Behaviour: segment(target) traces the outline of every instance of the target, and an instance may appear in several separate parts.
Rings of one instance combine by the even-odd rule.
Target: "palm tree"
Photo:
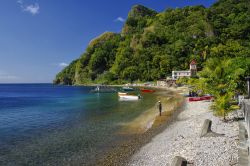
[[[245,73],[245,71],[235,64],[234,63],[233,59],[225,58],[221,58],[215,57],[217,58],[212,58],[208,59],[205,65],[205,68],[199,74],[199,79],[195,81],[195,84],[196,88],[202,89],[204,92],[209,93],[214,95],[215,101],[213,107],[212,107],[216,114],[216,115],[223,116],[225,121],[227,113],[231,111],[232,109],[230,103],[237,87],[237,82],[239,81],[239,77]]]

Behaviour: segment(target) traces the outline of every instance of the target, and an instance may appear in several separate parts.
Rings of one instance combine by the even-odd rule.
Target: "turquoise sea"
[[[118,97],[116,93],[90,93],[91,87],[55,86],[51,84],[0,84],[0,165],[10,166],[29,165],[86,165],[93,164],[109,151],[119,146],[119,142],[129,137],[130,135],[125,136],[119,134],[123,124],[131,121],[137,117],[143,112],[152,107],[156,102],[156,96],[151,94],[144,94],[142,100],[136,101],[119,101]]]

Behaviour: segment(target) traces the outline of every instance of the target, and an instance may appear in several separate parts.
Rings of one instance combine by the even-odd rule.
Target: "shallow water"
[[[98,94],[89,92],[93,87],[54,86],[50,84],[2,84],[0,87],[0,165],[83,165],[92,164],[103,155],[117,146],[119,142],[125,138],[124,135],[119,135],[122,125],[132,121],[142,113],[147,110],[155,104],[157,100],[155,95],[149,94],[143,95],[143,99],[138,101],[119,101],[116,93],[106,93]]]

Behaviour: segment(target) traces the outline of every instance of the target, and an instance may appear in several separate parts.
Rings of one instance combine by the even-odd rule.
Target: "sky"
[[[133,5],[140,4],[160,12],[168,8],[180,8],[185,6],[202,5],[208,7],[217,0],[0,0],[0,83],[51,83],[57,73],[69,64],[73,60],[79,58],[86,48],[90,40],[107,31],[116,32],[120,32],[129,11]]]

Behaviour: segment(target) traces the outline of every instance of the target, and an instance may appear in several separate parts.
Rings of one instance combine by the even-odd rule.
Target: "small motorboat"
[[[106,86],[99,86],[99,85],[94,89],[89,92],[96,93],[111,93],[116,92],[116,89]]]
[[[122,87],[122,90],[126,92],[127,91],[135,91],[135,89],[130,87]]]
[[[125,100],[137,100],[141,99],[141,96],[139,95],[132,95],[122,92],[118,92],[118,95],[120,99]]]
[[[155,92],[155,90],[142,88],[141,90],[140,88],[141,92],[146,93],[151,93]]]
[[[123,92],[118,92],[119,97],[121,95],[127,95],[129,93]]]

